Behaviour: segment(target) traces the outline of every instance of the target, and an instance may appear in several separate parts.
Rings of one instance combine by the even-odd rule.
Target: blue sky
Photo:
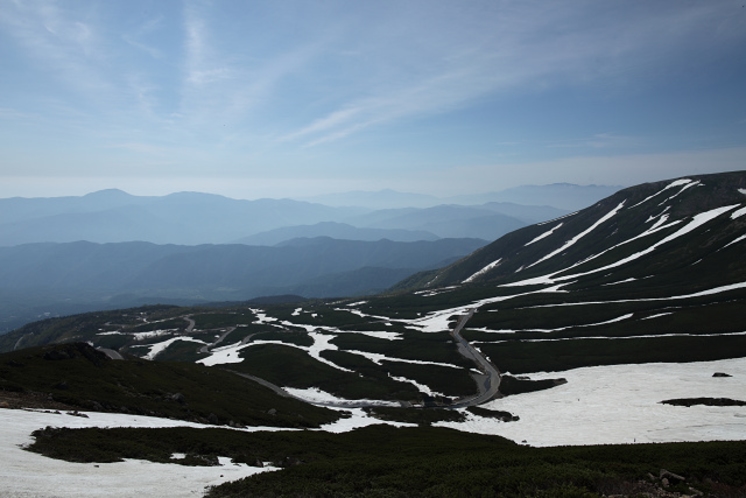
[[[0,0],[0,197],[76,195],[103,188],[120,188],[135,194],[162,194],[184,190],[209,191],[238,198],[287,197],[351,190],[391,189],[443,195],[496,191],[518,185],[560,182],[626,185],[690,174],[746,169],[746,9],[741,1],[387,1],[72,1]]]

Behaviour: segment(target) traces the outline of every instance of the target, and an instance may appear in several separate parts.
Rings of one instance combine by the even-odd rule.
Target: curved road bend
[[[473,360],[484,375],[484,381],[477,380],[478,394],[470,398],[464,398],[449,405],[453,408],[459,408],[479,405],[488,401],[498,396],[501,379],[500,372],[494,365],[489,362],[485,356],[461,336],[461,331],[470,318],[471,318],[477,309],[472,308],[467,314],[462,316],[458,322],[455,328],[451,331],[451,335],[458,344],[460,353],[467,358]]]
[[[201,346],[198,350],[199,353],[210,353],[209,348],[213,348],[222,342],[228,335],[234,331],[237,327],[233,326],[228,328],[217,340],[212,343]]]

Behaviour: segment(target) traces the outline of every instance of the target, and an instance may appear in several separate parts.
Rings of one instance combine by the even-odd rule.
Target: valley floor
[[[534,446],[576,445],[746,439],[746,406],[670,406],[659,402],[676,398],[726,398],[746,401],[746,358],[697,363],[624,365],[582,368],[559,373],[533,374],[532,379],[565,377],[568,383],[548,390],[508,397],[487,403],[486,408],[508,411],[521,418],[518,422],[502,422],[469,414],[466,423],[437,423],[463,431],[498,435]],[[46,426],[68,427],[115,426],[150,427],[201,426],[178,421],[128,415],[88,413],[88,418],[63,413],[0,409],[0,495],[12,497],[58,497],[201,496],[205,487],[268,470],[225,462],[221,467],[187,467],[175,464],[159,464],[134,460],[107,464],[78,464],[50,459],[20,448],[31,441],[30,432]],[[356,408],[353,417],[325,428],[332,432],[339,432],[378,422]],[[712,377],[715,372],[727,373],[731,377]],[[304,396],[297,389],[294,394]]]

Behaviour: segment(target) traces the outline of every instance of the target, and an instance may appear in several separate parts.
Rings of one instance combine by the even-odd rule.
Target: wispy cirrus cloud
[[[419,20],[404,18],[401,22],[411,28],[412,33],[403,46],[395,46],[401,39],[396,31],[390,34],[391,43],[365,44],[366,36],[380,36],[377,30],[355,32],[364,42],[341,40],[341,44],[362,46],[362,56],[379,62],[381,75],[365,74],[357,81],[357,93],[307,124],[284,135],[282,140],[304,140],[307,146],[329,143],[371,127],[401,120],[416,119],[465,107],[485,98],[506,98],[513,93],[539,92],[564,86],[586,87],[591,91],[634,91],[667,73],[692,63],[686,55],[696,54],[700,58],[716,45],[746,39],[739,23],[725,21],[721,7],[709,3],[684,9],[672,1],[648,8],[641,4],[617,5],[578,1],[551,4],[531,2],[495,2],[478,4],[472,9],[446,8],[437,15]],[[606,147],[611,137],[598,137],[587,144],[593,147]],[[427,38],[431,43],[422,48],[415,42]],[[454,31],[448,23],[469,28]],[[708,31],[717,27],[718,37],[712,37]]]
[[[154,59],[162,59],[164,56],[164,51],[142,40],[145,37],[157,30],[162,26],[164,20],[163,16],[158,16],[144,22],[131,32],[122,34],[123,40],[130,45],[146,53]]]
[[[70,15],[53,2],[31,1],[27,2],[5,2],[0,11],[0,23],[16,42],[22,47],[41,70],[50,72],[69,87],[80,93],[92,96],[111,90],[112,86],[97,68],[101,60],[105,57],[101,48],[104,44],[102,39],[91,24]]]

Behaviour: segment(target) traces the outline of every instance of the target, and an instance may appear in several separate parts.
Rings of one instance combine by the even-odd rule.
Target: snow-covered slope
[[[693,290],[746,281],[746,265],[741,257],[746,239],[746,171],[713,175],[697,176],[641,185],[623,190],[582,211],[557,219],[512,232],[457,263],[419,281],[429,288],[464,283],[494,282],[511,285],[534,285],[575,282],[600,285],[646,279],[645,287],[650,288],[658,284],[683,284]]]

